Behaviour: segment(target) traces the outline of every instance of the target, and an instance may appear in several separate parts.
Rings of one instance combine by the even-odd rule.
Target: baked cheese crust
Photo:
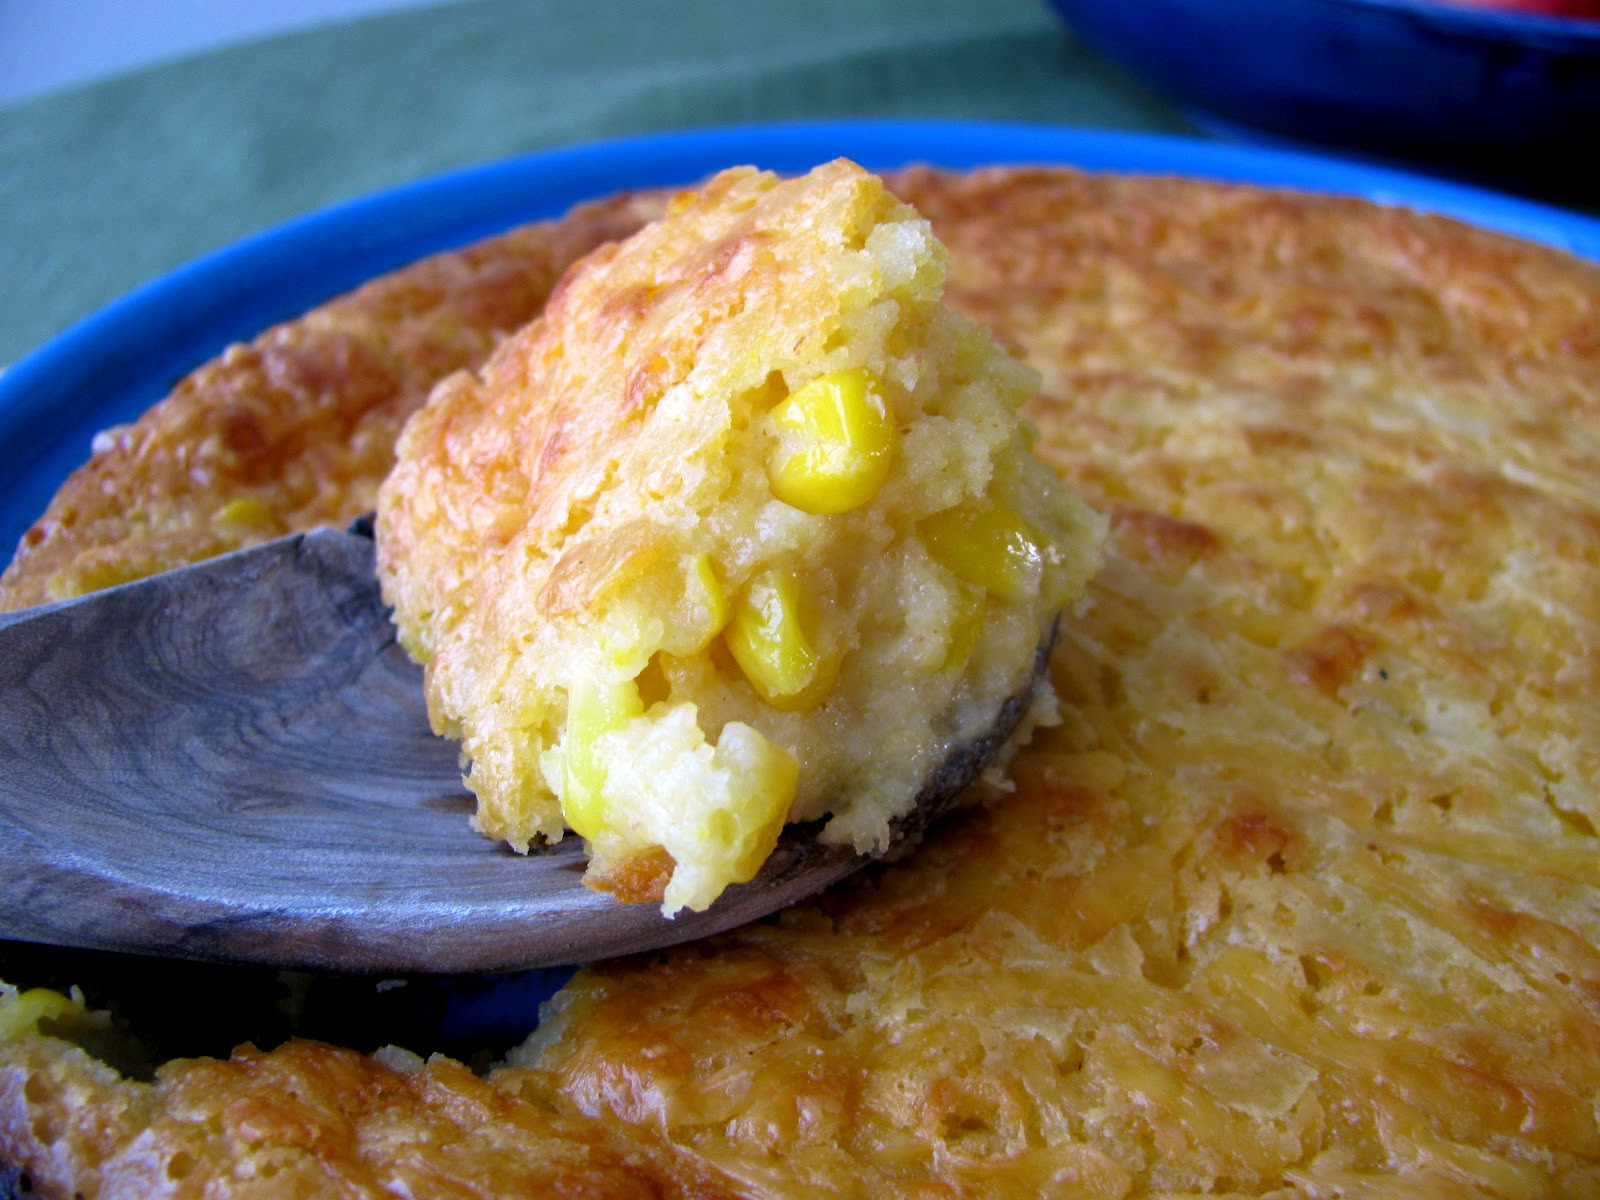
[[[377,1195],[430,1184],[445,1194],[545,1194],[561,1184],[603,1195],[1592,1196],[1600,1192],[1600,269],[1556,253],[1431,217],[1348,201],[1197,182],[1020,169],[958,175],[913,169],[890,185],[929,218],[952,258],[948,299],[1040,371],[1036,452],[1113,521],[1106,563],[1053,658],[1064,720],[1014,760],[1012,794],[948,823],[913,855],[761,925],[662,956],[589,968],[558,996],[536,1036],[487,1081],[391,1052],[373,1059],[306,1044],[167,1066],[154,1086],[123,1081],[55,1038],[26,1032],[0,1049],[0,1156],[22,1165],[45,1195],[282,1195],[297,1171],[325,1194]]]
[[[580,208],[559,221],[534,224],[470,247],[424,259],[237,346],[195,371],[135,422],[103,431],[93,441],[91,458],[71,476],[22,539],[0,579],[0,612],[66,599],[318,525],[343,525],[373,510],[378,486],[392,466],[398,430],[443,375],[480,364],[503,337],[537,316],[561,273],[577,256],[632,231],[659,208],[654,197],[618,197]]]

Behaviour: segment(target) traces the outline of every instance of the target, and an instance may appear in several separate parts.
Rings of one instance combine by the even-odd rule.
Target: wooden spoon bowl
[[[664,918],[655,904],[626,904],[582,886],[585,850],[576,837],[523,857],[469,829],[473,800],[461,783],[456,746],[429,730],[419,670],[398,646],[374,576],[372,539],[357,529],[296,535],[84,598],[0,618],[0,938],[293,968],[399,972],[485,971],[576,963],[661,947],[732,928],[812,895],[872,860],[816,839],[820,823],[790,826],[756,879],[730,888],[707,910]],[[900,845],[954,805],[1012,733],[1048,660],[1049,645],[1040,648],[1029,684],[1002,706],[990,733],[952,752],[894,828]]]

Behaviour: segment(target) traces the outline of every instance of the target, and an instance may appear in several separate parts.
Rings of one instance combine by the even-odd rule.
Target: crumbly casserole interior
[[[829,818],[822,839],[879,850],[928,777],[956,747],[989,733],[1005,700],[1028,685],[1038,647],[1065,603],[1080,594],[1096,558],[1101,522],[1030,454],[1030,433],[1017,416],[1038,378],[940,301],[948,260],[927,222],[857,166],[840,160],[791,181],[741,167],[679,197],[665,218],[577,264],[539,321],[505,342],[481,371],[448,378],[406,426],[378,504],[379,572],[405,647],[426,665],[430,708],[438,731],[462,740],[480,830],[521,850],[574,829],[589,842],[591,882],[628,899],[661,899],[665,913],[706,907],[727,886],[753,877],[787,821]]]

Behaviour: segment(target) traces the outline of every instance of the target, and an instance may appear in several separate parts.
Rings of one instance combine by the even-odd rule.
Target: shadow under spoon
[[[461,785],[457,746],[429,730],[420,672],[398,645],[374,576],[374,544],[362,533],[319,529],[75,600],[0,617],[0,938],[296,968],[400,972],[482,971],[569,964],[662,947],[747,923],[819,891],[872,860],[815,839],[819,824],[790,826],[756,879],[730,888],[706,911],[665,919],[656,904],[624,904],[582,886],[585,852],[577,837],[523,857],[469,829],[473,800]],[[1003,706],[990,733],[956,748],[894,830],[901,842],[947,810],[990,762],[1022,716],[1049,652],[1043,647],[1028,685]]]

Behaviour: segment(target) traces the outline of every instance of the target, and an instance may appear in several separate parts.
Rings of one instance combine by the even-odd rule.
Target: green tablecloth
[[[363,193],[468,164],[580,141],[677,128],[769,120],[906,117],[1012,120],[1152,131],[1186,131],[1177,111],[1078,43],[1038,0],[810,0],[795,2],[575,0],[474,0],[329,27],[230,49],[0,109],[0,363],[12,361],[103,303],[162,272],[253,231]]]

